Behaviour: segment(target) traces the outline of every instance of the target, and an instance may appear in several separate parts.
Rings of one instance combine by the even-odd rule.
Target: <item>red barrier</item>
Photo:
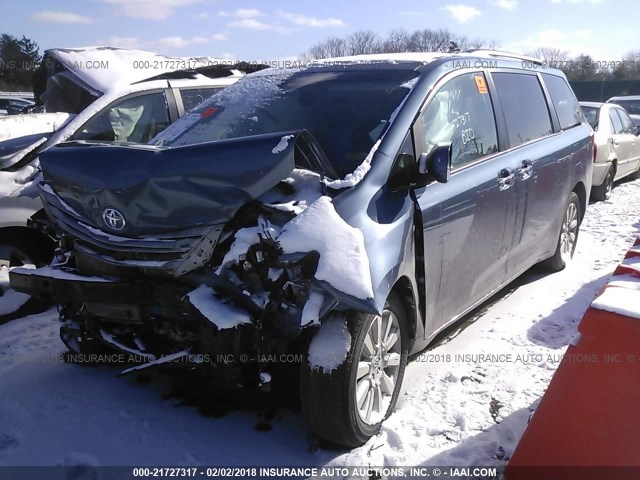
[[[586,312],[578,328],[580,336],[575,346],[570,345],[550,384],[512,456],[504,473],[505,480],[567,480],[640,479],[640,319],[597,309],[592,306]],[[640,276],[640,267],[634,268],[621,264],[615,271],[612,281],[622,274]],[[634,248],[625,258],[640,257],[640,249]],[[607,285],[600,294],[609,288],[622,288]],[[640,237],[634,245],[640,245]]]

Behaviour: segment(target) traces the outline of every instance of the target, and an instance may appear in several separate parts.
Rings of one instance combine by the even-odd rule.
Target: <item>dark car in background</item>
[[[145,359],[139,368],[182,359],[210,373],[219,383],[236,386],[264,384],[273,376],[299,377],[302,408],[312,431],[320,437],[347,446],[360,445],[377,432],[381,423],[394,410],[409,355],[423,350],[436,335],[538,262],[560,271],[572,257],[589,196],[594,156],[593,134],[564,75],[557,70],[524,68],[522,58],[499,53],[474,52],[459,54],[400,54],[333,59],[298,70],[267,70],[250,75],[217,94],[156,137],[153,145],[135,146],[79,141],[60,144],[40,156],[44,179],[40,189],[50,223],[60,242],[55,262],[48,268],[11,270],[12,288],[60,303],[61,338],[72,352],[84,353],[104,345]],[[300,352],[305,360],[294,365],[283,359]]]

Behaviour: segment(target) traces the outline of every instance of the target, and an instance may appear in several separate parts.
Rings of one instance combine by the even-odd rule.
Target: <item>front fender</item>
[[[386,301],[398,280],[403,277],[409,278],[414,300],[418,303],[419,294],[415,279],[416,249],[414,233],[414,204],[407,189],[394,191],[386,186],[387,170],[375,166],[391,160],[379,151],[373,167],[367,175],[366,180],[356,187],[342,193],[334,201],[338,213],[351,225],[361,230],[364,236],[366,249],[369,260],[375,307],[378,312],[382,311]],[[416,320],[416,335],[423,331],[424,326],[421,318]]]

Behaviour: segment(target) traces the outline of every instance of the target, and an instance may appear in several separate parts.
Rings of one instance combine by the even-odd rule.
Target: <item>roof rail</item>
[[[544,60],[534,57],[515,53],[497,50],[485,49],[467,49],[460,53],[477,53],[484,54],[489,56],[507,58],[523,60],[542,65],[544,64]]]

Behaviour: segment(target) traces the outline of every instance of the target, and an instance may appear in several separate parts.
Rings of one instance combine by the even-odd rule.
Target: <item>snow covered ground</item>
[[[619,185],[609,201],[590,205],[581,231],[574,263],[565,271],[548,276],[533,270],[447,333],[437,344],[417,357],[408,368],[396,413],[385,423],[380,434],[362,447],[349,451],[330,451],[315,447],[308,435],[301,415],[281,399],[267,402],[260,396],[213,397],[202,394],[198,379],[143,373],[118,378],[120,367],[90,366],[63,363],[58,356],[65,350],[58,338],[58,326],[54,310],[0,325],[0,465],[276,465],[484,465],[503,465],[509,457],[576,330],[583,313],[632,244],[640,229],[640,180]]]

